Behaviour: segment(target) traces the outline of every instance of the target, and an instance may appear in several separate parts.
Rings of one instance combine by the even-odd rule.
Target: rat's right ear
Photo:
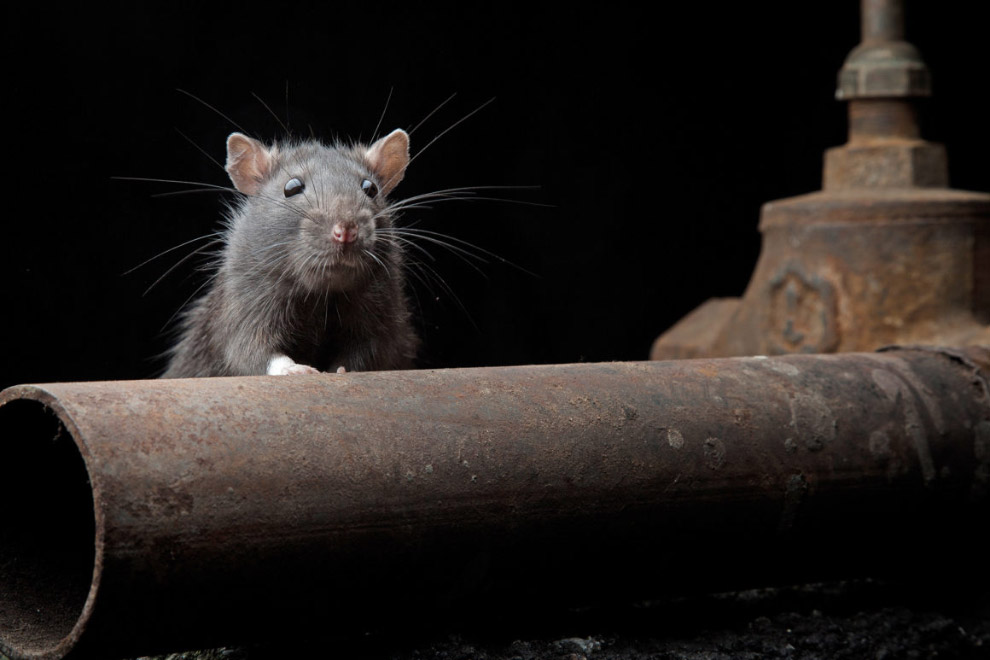
[[[381,186],[381,192],[386,195],[402,180],[406,168],[410,160],[409,151],[409,135],[401,129],[396,129],[386,136],[378,140],[367,149],[367,157],[370,162],[371,168],[378,178]]]
[[[260,189],[261,185],[271,172],[272,162],[271,154],[267,148],[257,140],[235,132],[227,138],[227,159],[225,168],[237,190],[248,195],[255,195]]]

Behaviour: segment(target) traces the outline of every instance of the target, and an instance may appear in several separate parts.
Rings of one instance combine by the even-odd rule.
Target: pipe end
[[[17,393],[9,390],[0,397],[0,535],[0,651],[13,659],[62,657],[76,644],[89,614],[91,593],[96,590],[97,538],[93,491],[84,459],[72,435],[55,412],[41,401],[17,397]]]

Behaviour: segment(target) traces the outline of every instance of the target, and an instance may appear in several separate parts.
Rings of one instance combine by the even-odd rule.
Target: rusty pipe
[[[0,457],[4,485],[0,543],[0,650],[16,659],[92,655],[100,657],[241,642],[264,634],[295,636],[481,609],[480,603],[512,611],[528,603],[654,594],[887,570],[934,570],[934,557],[916,543],[920,534],[943,533],[960,568],[967,532],[985,525],[990,464],[990,402],[986,378],[989,350],[905,349],[879,353],[594,364],[335,375],[21,385],[0,393]]]
[[[905,22],[903,0],[861,0],[861,19],[862,41],[867,42],[879,41],[886,42],[903,40],[905,36]]]

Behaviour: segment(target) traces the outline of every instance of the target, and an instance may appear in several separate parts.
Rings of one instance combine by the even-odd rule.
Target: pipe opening
[[[84,460],[70,434],[54,412],[39,401],[12,400],[0,408],[0,484],[2,488],[0,513],[0,649],[14,655],[30,656],[52,650],[71,633],[82,614],[94,577],[96,529],[93,494]]]

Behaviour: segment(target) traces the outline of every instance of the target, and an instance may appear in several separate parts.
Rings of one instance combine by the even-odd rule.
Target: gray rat
[[[403,177],[409,161],[409,137],[403,130],[396,130],[370,145],[328,146],[312,141],[267,145],[237,132],[228,137],[226,171],[243,198],[231,209],[218,268],[208,290],[183,316],[180,335],[163,378],[268,374],[272,375],[412,368],[418,344],[404,290],[402,243],[392,234],[394,214],[386,197]]]

